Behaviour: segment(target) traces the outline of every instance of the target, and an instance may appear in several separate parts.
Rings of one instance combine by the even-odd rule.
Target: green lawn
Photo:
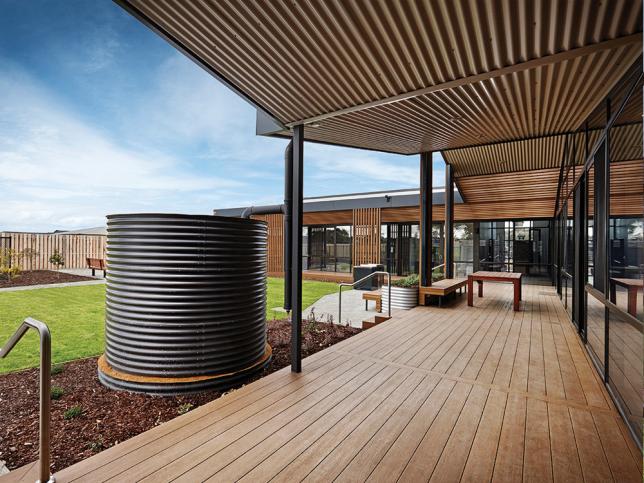
[[[48,324],[52,333],[52,361],[56,363],[97,355],[103,352],[104,336],[104,309],[105,285],[89,285],[72,287],[29,290],[10,292],[0,292],[0,346],[4,344],[25,317],[30,316]],[[30,331],[6,359],[0,359],[0,373],[39,365],[38,337],[35,331]],[[304,281],[303,306],[307,307],[324,295],[337,291],[338,287],[335,283]],[[271,308],[283,306],[283,279],[269,278],[267,290],[267,317],[274,318]]]

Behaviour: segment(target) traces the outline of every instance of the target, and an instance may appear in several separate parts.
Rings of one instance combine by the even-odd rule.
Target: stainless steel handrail
[[[46,324],[37,320],[30,318],[26,318],[6,344],[0,350],[0,358],[5,358],[30,328],[38,331],[40,338],[40,437],[39,445],[40,463],[39,479],[36,483],[55,483],[55,478],[50,475],[50,408],[51,386],[51,335],[49,329]]]
[[[339,284],[339,304],[338,321],[341,325],[342,321],[341,317],[342,303],[342,288],[346,286],[353,287],[371,278],[376,275],[387,275],[388,295],[388,316],[391,317],[391,276],[389,272],[379,271],[375,271],[359,280],[352,283],[348,283],[344,282]]]

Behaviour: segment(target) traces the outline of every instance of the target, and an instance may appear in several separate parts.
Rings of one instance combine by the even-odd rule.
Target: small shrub
[[[52,376],[57,375],[61,373],[65,370],[65,365],[63,364],[54,364],[56,365],[52,365],[51,372],[51,374]]]
[[[61,398],[65,392],[63,388],[58,386],[52,386],[51,391],[51,399],[53,400],[57,400]]]
[[[78,406],[73,406],[65,411],[63,415],[64,419],[69,420],[76,418],[82,415],[83,411],[82,407]]]
[[[0,248],[0,275],[4,276],[9,281],[18,276],[22,270],[21,262],[26,259],[30,260],[37,256],[38,252],[30,248],[19,251],[9,248]]]
[[[185,414],[195,407],[190,403],[184,403],[179,406],[177,410],[178,414],[182,415]]]
[[[60,253],[58,249],[55,249],[53,254],[49,257],[49,262],[55,266],[56,266],[57,270],[58,270],[65,265],[65,260],[61,253]]]
[[[88,442],[87,446],[92,452],[97,453],[105,449],[105,444],[101,441],[93,441],[89,443]]]
[[[393,280],[392,279],[391,286],[394,287],[411,288],[415,288],[419,286],[419,277],[417,274],[413,274],[401,279]]]

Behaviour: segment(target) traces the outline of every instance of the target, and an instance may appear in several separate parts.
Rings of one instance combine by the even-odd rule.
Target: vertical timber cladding
[[[86,258],[98,258],[105,259],[106,235],[68,234],[38,233],[8,232],[1,232],[0,236],[3,240],[3,247],[12,249],[19,253],[28,250],[32,250],[35,256],[24,258],[20,261],[21,269],[26,270],[53,270],[58,268],[49,261],[56,250],[61,254],[65,262],[62,268],[86,268]]]
[[[270,214],[268,215],[260,215],[252,216],[252,218],[265,221],[268,226],[267,243],[268,241],[267,254],[267,271],[269,275],[276,276],[283,276],[284,260],[284,214]]]
[[[353,210],[353,258],[352,262],[354,266],[362,264],[380,263],[380,246],[381,208],[360,208]]]

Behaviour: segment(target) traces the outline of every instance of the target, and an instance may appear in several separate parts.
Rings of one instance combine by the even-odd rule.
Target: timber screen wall
[[[22,260],[20,264],[23,270],[53,270],[59,268],[49,262],[49,258],[57,249],[66,262],[62,268],[86,268],[86,258],[105,258],[106,235],[67,234],[3,232],[0,235],[2,239],[2,248],[10,248],[18,252],[26,250],[32,250],[36,252],[35,256]]]

